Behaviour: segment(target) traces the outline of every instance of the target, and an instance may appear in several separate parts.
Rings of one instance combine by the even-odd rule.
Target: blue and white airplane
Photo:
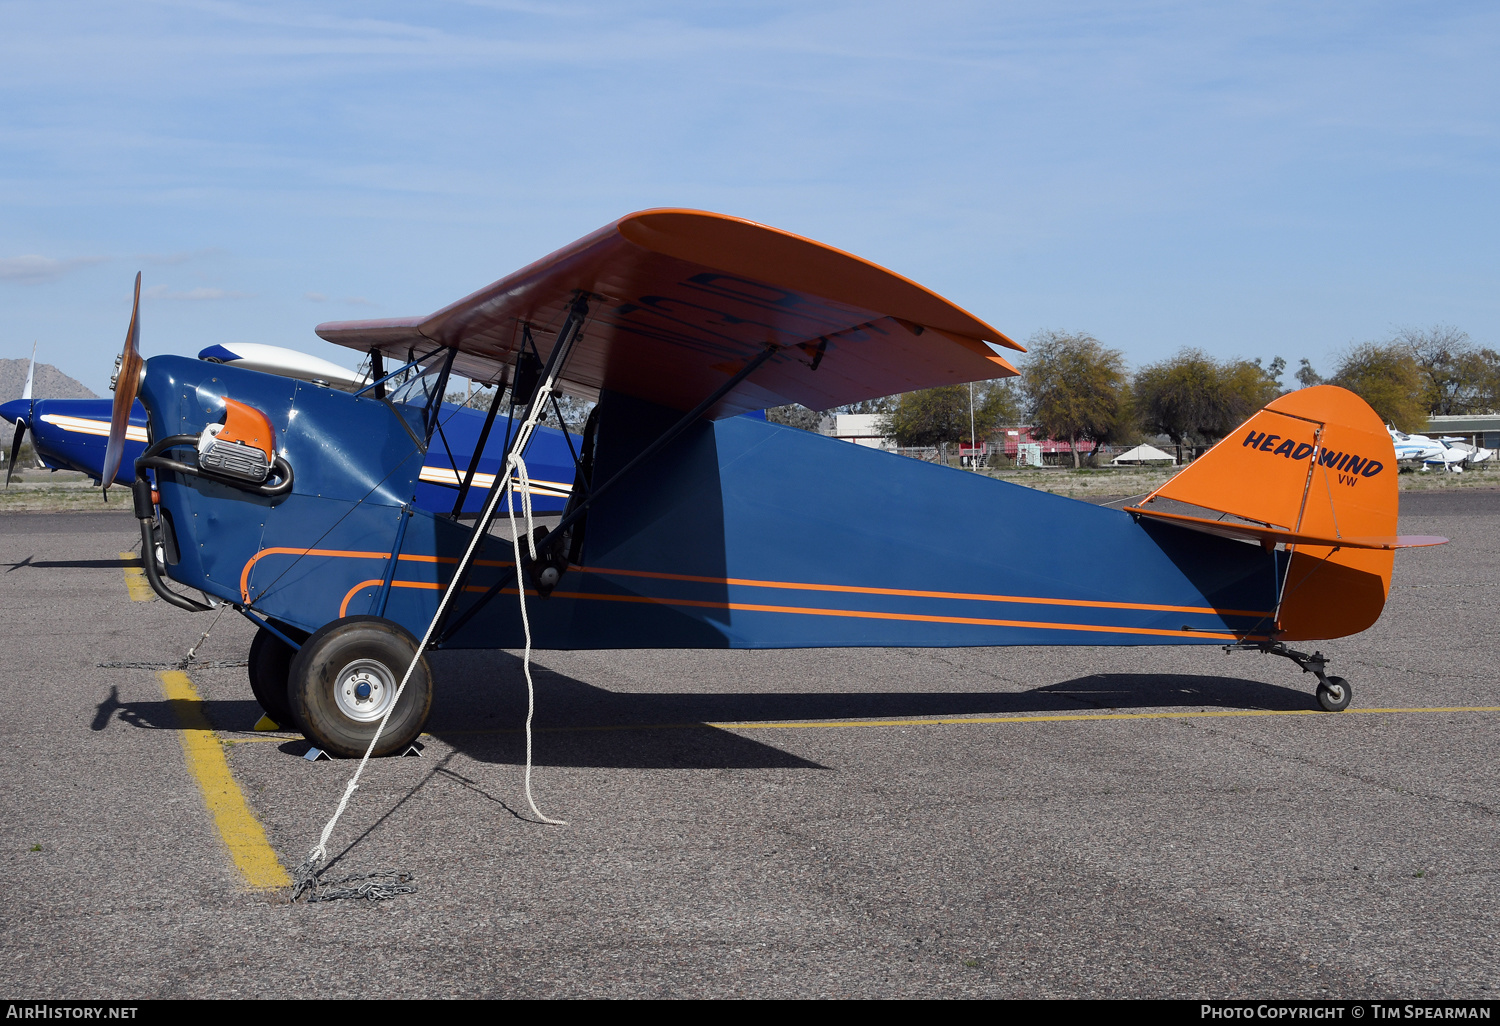
[[[34,354],[22,398],[0,405],[0,417],[16,425],[6,483],[14,476],[21,445],[29,432],[39,462],[47,469],[81,471],[97,483],[101,478],[111,421],[112,399],[33,399]],[[414,498],[415,506],[433,513],[452,513],[483,431],[486,411],[444,402],[440,429],[428,450]],[[295,350],[260,344],[215,345],[200,351],[199,359],[309,381],[354,393],[369,385],[369,377]],[[573,486],[574,464],[572,453],[582,441],[551,427],[538,427],[529,461],[532,509],[539,513],[561,513]],[[486,441],[484,455],[478,461],[460,513],[478,513],[499,469],[506,442],[504,430],[495,429]],[[128,485],[135,477],[134,462],[148,444],[145,407],[134,402],[126,434],[125,453],[113,482]]]
[[[1472,466],[1488,460],[1494,455],[1491,450],[1474,446],[1456,437],[1445,436],[1435,439],[1425,435],[1405,433],[1388,426],[1393,442],[1398,462],[1419,462],[1425,471],[1432,467],[1440,467],[1451,472],[1462,472],[1465,465]]]

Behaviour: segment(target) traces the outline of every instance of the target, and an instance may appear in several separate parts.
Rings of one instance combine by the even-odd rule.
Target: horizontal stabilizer
[[[1125,507],[1126,512],[1221,537],[1256,542],[1269,547],[1278,544],[1293,545],[1304,544],[1348,548],[1385,550],[1442,545],[1450,539],[1439,536],[1412,535],[1396,536],[1332,537],[1314,533],[1292,531],[1237,522],[1229,522],[1188,515],[1149,510],[1138,507]]]

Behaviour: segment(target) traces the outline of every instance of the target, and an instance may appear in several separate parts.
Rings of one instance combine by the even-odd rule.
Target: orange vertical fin
[[[1437,538],[1400,538],[1396,536],[1398,503],[1394,446],[1379,416],[1357,395],[1335,386],[1317,386],[1282,395],[1149,496],[1134,512],[1206,531],[1288,546],[1291,556],[1279,601],[1276,626],[1283,640],[1318,640],[1358,633],[1377,621],[1389,591],[1394,548],[1443,542]],[[1239,523],[1154,512],[1147,507],[1157,499],[1171,499],[1241,519]]]

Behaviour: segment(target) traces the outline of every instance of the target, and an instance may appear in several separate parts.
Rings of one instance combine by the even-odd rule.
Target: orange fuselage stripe
[[[674,574],[661,572],[623,570],[581,566],[578,571],[610,576],[621,576],[777,589],[927,598],[1021,604],[1055,605],[1075,607],[1193,613],[1258,617],[1270,617],[1270,611],[1255,611],[1187,606],[1016,596],[880,588],[874,587],[787,582]]]
[[[340,607],[340,617],[347,615],[347,609],[350,602],[359,591],[372,586],[380,586],[384,584],[383,579],[371,579],[358,584],[347,592]],[[399,587],[426,590],[437,590],[444,586],[436,582],[420,582],[392,581],[392,587]],[[473,593],[482,593],[489,590],[483,586],[468,585],[462,590]]]
[[[389,552],[380,552],[322,549],[303,549],[283,547],[270,547],[261,550],[248,560],[242,570],[240,584],[242,598],[247,604],[250,600],[248,590],[248,578],[251,570],[262,557],[278,554],[295,555],[299,557],[310,555],[314,556],[389,560]],[[457,558],[407,554],[401,554],[398,560],[422,563],[457,564]],[[491,567],[508,567],[512,565],[512,561],[475,560],[473,565]]]
[[[1090,632],[1177,637],[1195,637],[1233,642],[1245,636],[1228,633],[1142,628],[1016,620],[960,617],[854,610],[845,610],[744,603],[724,603],[699,600],[675,600],[648,596],[614,595],[553,591],[551,596],[577,600],[626,602],[686,607],[793,614],[983,626],[997,626]],[[347,593],[340,608],[340,617],[346,615],[349,602],[362,589],[383,584],[380,578],[359,583]],[[431,590],[440,588],[439,583],[393,581],[393,586]],[[482,592],[488,589],[477,586],[465,586],[466,592]],[[503,588],[500,594],[517,595],[516,588]],[[537,593],[528,589],[527,594],[534,597]]]
[[[723,603],[698,600],[665,599],[648,596],[616,595],[553,591],[551,596],[571,599],[625,602],[745,611],[952,624],[983,626],[998,626],[1125,634],[1199,638],[1235,641],[1247,635],[1201,631],[1189,631],[1033,621],[941,616],[924,614],[832,609],[744,603]],[[501,589],[501,594],[516,595],[516,588]],[[528,590],[527,595],[535,595],[534,591]]]
[[[1049,622],[821,608],[571,592],[552,592],[558,597],[586,600],[631,602],[688,607],[988,626],[1003,626],[1232,640],[1241,636],[1230,633],[1054,623]],[[1065,606],[1072,607],[1267,617],[1270,613],[1200,607],[943,592],[723,578],[644,571],[616,570],[584,566],[576,568],[582,573],[792,590]],[[258,553],[246,564],[241,577],[241,594],[249,602],[247,585],[250,568],[263,556],[277,553],[336,557],[389,559],[388,554],[339,550],[268,548]],[[346,594],[340,607],[341,618],[355,594],[364,588],[384,584],[381,578],[359,583]],[[456,558],[402,554],[401,560],[441,564],[457,564]],[[392,586],[436,590],[443,586],[436,582],[392,581]],[[476,566],[509,567],[512,562],[475,560]],[[487,589],[470,586],[465,591],[482,591]],[[515,589],[502,589],[504,594],[516,594]]]

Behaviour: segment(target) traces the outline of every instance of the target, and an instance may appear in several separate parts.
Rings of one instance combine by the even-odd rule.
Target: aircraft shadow
[[[537,765],[601,768],[823,768],[818,764],[714,724],[796,722],[822,720],[997,716],[1190,708],[1295,711],[1317,709],[1312,692],[1240,678],[1201,675],[1095,674],[1020,692],[696,693],[639,694],[612,691],[533,665],[536,694],[534,760]],[[453,672],[461,667],[437,665],[438,685],[427,733],[480,762],[519,764],[524,760],[525,689],[519,660],[505,652],[486,653],[484,674]],[[114,687],[95,709],[91,729],[103,730],[116,721],[142,729],[182,729],[172,701],[121,702]],[[219,730],[244,731],[261,716],[259,705],[247,699],[204,702],[208,720]],[[280,751],[300,757],[308,742],[295,740],[277,746]]]
[[[142,559],[35,559],[28,556],[19,562],[0,562],[0,567],[5,567],[5,573],[15,570],[120,570],[127,567],[140,567]]]
[[[164,699],[151,701],[121,702],[117,686],[111,686],[108,695],[96,705],[89,728],[94,731],[104,731],[115,721],[140,729],[163,730],[180,730],[179,701]],[[258,703],[248,696],[245,700],[209,701],[201,703],[211,726],[218,730],[238,732],[248,730],[264,714]]]
[[[144,566],[139,558],[123,559],[90,559],[38,561],[28,557],[22,561],[0,565],[6,567],[5,573],[9,573],[17,569],[49,569],[70,568],[103,569],[139,568]]]
[[[660,768],[812,767],[811,763],[713,724],[795,722],[817,720],[992,716],[1113,711],[1153,708],[1310,710],[1318,708],[1313,693],[1247,679],[1200,675],[1096,674],[1021,692],[696,693],[639,694],[612,691],[533,665],[536,695],[534,759],[538,765]],[[516,657],[496,652],[484,676],[437,672],[440,680],[427,732],[477,760],[517,764],[524,759],[523,739],[517,727],[525,717],[525,685]]]

